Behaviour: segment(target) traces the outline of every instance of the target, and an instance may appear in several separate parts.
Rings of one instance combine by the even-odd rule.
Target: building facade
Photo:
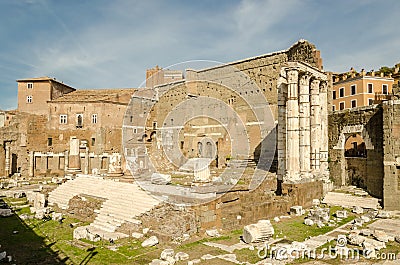
[[[357,107],[368,106],[382,102],[391,98],[394,79],[391,77],[377,76],[373,73],[366,73],[363,71],[358,76],[354,72],[334,75],[332,94],[332,111],[348,109]]]

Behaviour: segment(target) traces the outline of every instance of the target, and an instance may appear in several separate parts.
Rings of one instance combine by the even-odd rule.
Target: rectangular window
[[[97,123],[97,114],[92,114],[92,123],[95,124]]]
[[[371,94],[373,93],[373,84],[372,83],[368,83],[367,86],[368,91],[367,92]]]
[[[157,129],[157,122],[153,122],[153,130]]]
[[[345,102],[340,102],[339,107],[340,110],[343,110],[345,107]]]
[[[27,103],[32,103],[32,96],[27,96],[27,100],[26,98]]]
[[[33,83],[27,83],[27,88],[29,89],[33,89]]]
[[[91,146],[95,146],[96,139],[95,138],[91,138]]]
[[[343,87],[339,89],[339,97],[344,97],[344,87]]]
[[[355,95],[356,93],[356,85],[351,85],[351,95]]]
[[[48,146],[52,146],[52,139],[50,136],[48,139],[48,145],[47,143]]]
[[[372,98],[368,99],[368,105],[370,106],[374,104],[374,99],[370,99]]]
[[[60,124],[67,124],[67,115],[60,115]]]
[[[333,99],[336,99],[336,91],[332,91],[333,94],[332,95]]]
[[[351,107],[353,108],[357,107],[357,100],[351,100]]]
[[[332,111],[335,111],[336,110],[335,105],[332,105]]]
[[[382,94],[388,94],[388,85],[387,84],[383,84],[382,87]]]

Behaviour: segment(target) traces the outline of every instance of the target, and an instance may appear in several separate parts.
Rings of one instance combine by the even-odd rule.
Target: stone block
[[[151,237],[147,239],[143,242],[142,242],[141,246],[142,244],[142,247],[148,247],[157,245],[159,242],[157,237],[155,236],[151,236]]]

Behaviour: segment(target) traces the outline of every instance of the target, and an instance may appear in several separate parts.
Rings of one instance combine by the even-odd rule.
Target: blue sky
[[[400,61],[400,29],[399,24],[400,0],[295,0],[233,1],[215,0],[195,1],[91,0],[0,0],[0,87],[1,91],[0,109],[16,109],[17,79],[44,76],[54,77],[76,88],[114,88],[137,87],[145,80],[145,70],[156,65],[164,67],[187,60],[208,60],[228,62],[288,48],[299,39],[306,39],[315,44],[321,52],[325,70],[343,72],[353,67],[357,70],[376,70],[385,65],[391,67]]]

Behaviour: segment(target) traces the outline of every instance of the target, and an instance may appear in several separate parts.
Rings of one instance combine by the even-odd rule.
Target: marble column
[[[321,109],[320,122],[321,120],[320,135],[321,142],[320,149],[320,168],[321,172],[324,177],[329,177],[328,152],[328,106],[327,87],[327,83],[328,82],[324,81],[320,83],[320,101]]]
[[[287,107],[286,142],[287,147],[286,152],[286,167],[287,169],[286,176],[288,180],[294,181],[298,180],[300,171],[300,166],[299,161],[300,157],[299,148],[299,115],[298,92],[298,69],[288,69],[287,73],[288,85]]]
[[[10,163],[11,162],[10,159],[10,147],[8,142],[3,143],[5,144],[5,175],[8,176],[11,174]]]
[[[310,102],[311,106],[310,121],[311,131],[310,135],[311,139],[311,167],[312,171],[318,171],[320,167],[320,152],[321,132],[320,107],[321,109],[320,103],[320,99],[319,90],[320,80],[314,78],[311,82],[311,93]]]
[[[286,71],[283,70],[279,79],[278,94],[278,111],[277,146],[277,154],[278,164],[277,173],[277,177],[279,181],[283,181],[283,179],[286,174],[286,111],[287,89],[288,87],[286,79]]]
[[[311,74],[305,73],[300,77],[299,100],[299,115],[300,137],[299,143],[300,153],[300,159],[299,157],[300,165],[300,173],[302,178],[308,178],[310,175],[311,166],[310,153],[311,148],[310,141],[311,143],[310,134],[310,83]]]

